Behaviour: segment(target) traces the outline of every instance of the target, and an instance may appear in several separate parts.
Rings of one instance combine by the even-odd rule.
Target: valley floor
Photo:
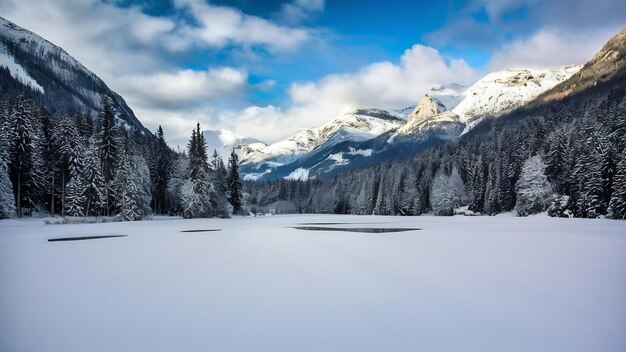
[[[188,220],[161,218],[144,222],[46,226],[38,219],[0,221],[0,351],[140,350],[382,350],[626,350],[626,222],[602,220],[496,217],[379,217],[375,216],[297,215],[249,218]],[[421,228],[417,231],[378,233],[297,230],[293,226],[318,226],[331,227]],[[121,237],[75,241],[47,242],[50,238],[125,235]],[[219,229],[213,232],[185,232],[181,231]]]

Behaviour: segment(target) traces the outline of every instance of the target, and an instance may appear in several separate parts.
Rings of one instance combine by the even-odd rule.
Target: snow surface
[[[13,43],[25,47],[30,47],[30,52],[36,52],[42,58],[56,58],[53,60],[48,60],[50,67],[59,77],[72,76],[74,72],[80,71],[83,74],[97,81],[100,79],[97,76],[86,68],[79,62],[62,49],[58,47],[41,37],[23,28],[12,23],[4,18],[0,17],[0,37]],[[59,62],[63,62],[63,67],[59,66]]]
[[[303,168],[297,168],[297,169],[290,173],[288,176],[284,177],[285,179],[292,180],[299,180],[304,181],[308,180],[309,176],[309,169]]]
[[[308,215],[247,218],[187,220],[160,218],[147,222],[44,226],[41,220],[0,220],[0,347],[1,351],[230,350],[626,350],[626,229],[623,222],[606,220],[496,217],[397,217]],[[289,227],[316,222],[345,222],[344,227],[419,227],[421,231],[378,234],[295,230]],[[68,242],[47,242],[48,237],[125,234],[129,237]],[[192,229],[223,229],[219,232],[180,233]]]

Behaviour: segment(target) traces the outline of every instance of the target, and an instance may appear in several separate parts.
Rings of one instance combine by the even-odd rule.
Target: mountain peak
[[[446,106],[437,99],[427,94],[422,97],[422,98],[411,114],[407,118],[405,122],[398,128],[398,133],[409,133],[425,123],[430,119],[446,111]]]

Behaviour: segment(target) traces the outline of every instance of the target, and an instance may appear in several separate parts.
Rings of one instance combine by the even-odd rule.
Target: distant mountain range
[[[523,106],[550,89],[567,80],[579,71],[582,66],[566,66],[555,69],[528,69],[506,70],[489,73],[470,87],[466,87],[453,83],[436,86],[423,96],[416,106],[395,111],[388,111],[380,109],[361,109],[337,117],[317,128],[301,130],[284,140],[265,146],[257,143],[249,145],[243,144],[235,146],[241,150],[242,162],[242,172],[248,180],[288,178],[293,179],[304,179],[324,176],[385,160],[410,155],[436,144],[457,138],[470,130],[484,119],[497,117]]]

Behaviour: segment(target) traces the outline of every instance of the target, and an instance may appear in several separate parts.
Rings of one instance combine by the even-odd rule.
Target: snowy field
[[[398,217],[307,215],[225,219],[189,220],[162,218],[145,222],[45,226],[42,220],[0,220],[0,351],[310,350],[626,350],[626,221],[496,217]],[[357,227],[416,227],[422,230],[393,233],[364,233],[296,230],[291,226],[317,226],[305,223],[356,223],[318,226]],[[122,234],[126,237],[48,243],[49,238]],[[216,232],[181,232],[182,230],[222,229]]]

